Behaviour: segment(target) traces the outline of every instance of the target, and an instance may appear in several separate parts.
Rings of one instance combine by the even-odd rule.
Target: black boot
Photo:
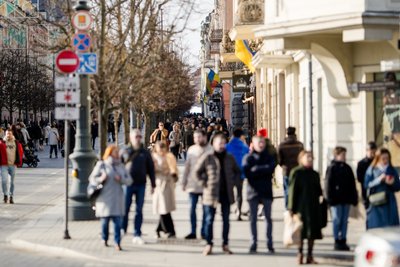
[[[13,198],[14,197],[10,196],[9,201],[10,204],[14,204]]]
[[[350,251],[350,247],[347,245],[347,241],[348,240],[344,239],[342,240],[341,241],[341,250],[344,251]]]
[[[8,198],[5,194],[4,196],[4,202],[5,204],[8,203]]]
[[[341,240],[335,240],[334,249],[334,250],[339,251],[341,250]]]

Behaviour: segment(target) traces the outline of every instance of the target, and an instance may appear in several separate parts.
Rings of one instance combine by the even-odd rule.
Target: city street
[[[295,256],[297,252],[295,248],[285,249],[282,244],[282,227],[283,203],[279,189],[275,190],[277,197],[273,206],[274,236],[275,246],[277,251],[275,255],[270,255],[266,253],[263,222],[259,221],[259,253],[255,255],[248,255],[248,246],[250,241],[249,224],[247,220],[240,222],[235,221],[232,207],[231,219],[232,223],[230,235],[231,241],[231,247],[235,254],[231,256],[225,256],[220,251],[221,222],[218,216],[215,228],[216,243],[214,256],[205,258],[201,255],[203,244],[199,241],[186,241],[182,238],[189,232],[189,223],[187,195],[177,185],[177,211],[173,212],[173,216],[177,231],[178,238],[174,240],[156,240],[154,231],[158,218],[151,212],[151,195],[147,196],[145,207],[144,239],[148,242],[143,246],[132,245],[130,234],[124,237],[122,244],[124,251],[118,253],[112,248],[104,248],[100,241],[100,225],[99,221],[71,222],[70,227],[71,240],[63,240],[63,217],[64,205],[63,196],[64,182],[62,164],[62,159],[47,159],[47,153],[43,152],[40,155],[41,161],[38,169],[23,168],[18,170],[16,182],[15,206],[1,203],[0,216],[0,234],[1,242],[0,257],[6,266],[43,266],[183,266],[218,266],[222,263],[226,266],[241,266],[250,262],[252,266],[265,266],[269,264],[276,266],[295,266]],[[324,231],[325,238],[317,242],[315,252],[317,260],[324,266],[352,266],[352,253],[340,253],[332,251],[333,241],[331,235],[331,224]],[[363,222],[350,220],[349,242],[353,249],[360,234],[364,231]],[[130,219],[130,232],[133,226]],[[182,163],[179,170],[182,171]]]

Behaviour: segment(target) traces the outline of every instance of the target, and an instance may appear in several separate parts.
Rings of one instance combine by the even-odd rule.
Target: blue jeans
[[[331,206],[332,219],[333,223],[333,232],[335,240],[345,240],[347,235],[348,218],[349,218],[350,205],[334,205],[336,206]]]
[[[284,193],[285,207],[287,210],[288,202],[289,186],[289,177],[287,176],[283,176],[283,181]]]
[[[258,206],[260,202],[263,204],[264,213],[266,222],[266,229],[267,245],[268,249],[273,249],[273,245],[272,230],[273,229],[272,222],[271,214],[272,206],[272,201],[273,200],[264,198],[258,199],[260,198],[255,198],[253,199],[248,201],[250,210],[250,221],[252,240],[252,245],[256,247],[258,239],[257,234],[257,232]]]
[[[192,234],[196,235],[197,221],[196,209],[199,198],[200,196],[201,198],[202,194],[193,193],[189,193],[190,206],[190,210],[191,230],[191,234]],[[204,205],[203,208],[202,224],[201,231],[201,236],[203,237],[205,236],[205,232],[204,228],[205,224],[205,214]]]
[[[109,224],[110,220],[112,220],[114,225],[114,240],[115,244],[120,245],[121,241],[121,217],[119,216],[112,216],[108,217],[102,217],[101,220],[102,234],[102,238],[104,241],[108,241],[109,235]]]
[[[215,217],[216,212],[216,208],[212,206],[205,205],[204,207],[205,215],[205,234],[206,240],[208,245],[213,245],[213,225]],[[223,241],[223,245],[228,245],[229,241],[228,235],[229,237],[230,224],[229,220],[230,210],[230,204],[228,200],[224,200],[222,201],[221,202],[221,208],[223,224],[223,231],[222,235]]]
[[[2,166],[1,168],[2,188],[4,196],[13,196],[14,192],[14,183],[16,168],[15,166]]]
[[[134,231],[133,235],[136,237],[140,237],[142,235],[141,228],[143,221],[143,209],[145,198],[145,193],[146,185],[134,185],[126,187],[125,202],[125,216],[123,217],[122,228],[127,233],[128,225],[129,213],[132,202],[132,198],[135,193],[136,206],[136,210],[134,220]]]

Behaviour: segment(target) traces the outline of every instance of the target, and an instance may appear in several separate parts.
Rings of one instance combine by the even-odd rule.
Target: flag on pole
[[[235,43],[235,54],[249,69],[253,74],[255,72],[255,68],[252,63],[253,56],[256,54],[250,48],[248,40],[236,40]]]
[[[207,93],[208,95],[212,95],[214,93],[214,89],[220,85],[221,81],[219,75],[213,71],[211,68],[207,76],[206,81]]]

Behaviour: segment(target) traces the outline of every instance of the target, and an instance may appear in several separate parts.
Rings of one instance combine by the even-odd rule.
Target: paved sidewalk
[[[176,190],[177,198],[177,211],[172,213],[178,238],[171,241],[155,239],[155,229],[159,218],[151,212],[151,195],[147,195],[144,211],[145,222],[143,226],[144,238],[148,243],[143,246],[132,245],[132,210],[130,214],[129,234],[123,238],[122,245],[124,251],[120,252],[115,251],[112,247],[106,248],[101,244],[100,231],[100,225],[99,221],[70,222],[70,228],[71,240],[63,240],[64,221],[63,219],[64,203],[60,198],[55,206],[41,214],[18,231],[8,237],[7,241],[15,248],[61,257],[66,257],[85,262],[85,266],[186,266],[233,266],[242,266],[249,263],[253,266],[265,266],[269,264],[273,266],[296,266],[296,248],[286,249],[282,246],[283,214],[283,200],[280,196],[282,189],[276,190],[275,195],[279,197],[274,201],[273,208],[275,255],[266,254],[265,237],[265,228],[263,220],[259,222],[259,255],[248,255],[248,249],[250,238],[250,229],[248,220],[240,222],[235,221],[232,208],[230,237],[231,241],[230,247],[235,254],[231,256],[221,254],[221,217],[217,216],[215,226],[215,255],[208,257],[202,257],[203,242],[199,241],[186,241],[182,238],[189,233],[189,207],[186,193],[178,186]],[[352,266],[352,253],[340,253],[333,251],[333,240],[331,234],[331,223],[324,231],[325,238],[316,242],[315,255],[321,266]],[[351,220],[349,227],[349,242],[353,248],[364,229],[364,222],[360,220]],[[243,205],[245,211],[248,205]],[[198,217],[201,212],[199,207]]]

